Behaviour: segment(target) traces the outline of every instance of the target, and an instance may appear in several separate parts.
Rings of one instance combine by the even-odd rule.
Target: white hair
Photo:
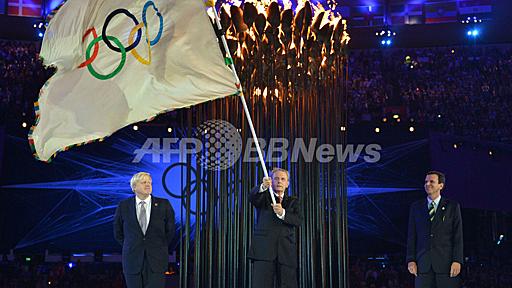
[[[287,174],[288,180],[290,177],[288,170],[281,168],[273,168],[270,174],[270,177],[272,177],[274,173],[275,174],[277,172],[283,172]]]
[[[135,187],[138,182],[144,177],[147,176],[151,179],[151,175],[149,173],[145,172],[139,172],[132,176],[131,181],[130,179],[130,184],[132,191],[136,192],[135,191]]]

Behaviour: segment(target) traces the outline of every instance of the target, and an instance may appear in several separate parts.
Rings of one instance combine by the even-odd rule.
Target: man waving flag
[[[157,114],[238,93],[232,73],[226,65],[202,0],[68,0],[50,22],[44,38],[40,54],[45,65],[54,65],[58,72],[41,88],[39,100],[36,104],[36,123],[28,137],[38,159],[48,161],[53,155],[70,147],[101,139],[130,124],[152,118]]]

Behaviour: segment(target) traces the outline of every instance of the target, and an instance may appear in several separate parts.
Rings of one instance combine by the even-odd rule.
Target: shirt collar
[[[136,204],[139,205],[141,204],[139,203],[143,201],[147,204],[150,204],[151,202],[151,195],[147,196],[149,197],[144,200],[141,200],[136,194]]]
[[[435,198],[437,199],[432,200],[428,197],[427,196],[428,203],[429,207],[431,203],[434,202],[434,206],[437,208],[439,204],[441,197],[441,195],[438,196],[440,197]]]

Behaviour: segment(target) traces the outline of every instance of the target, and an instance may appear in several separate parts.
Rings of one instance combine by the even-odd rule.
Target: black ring
[[[109,14],[105,20],[102,31],[102,36],[101,34],[102,39],[104,42],[110,49],[119,53],[121,53],[121,50],[110,42],[110,41],[107,37],[106,31],[109,23],[117,14],[124,14],[130,18],[132,19],[135,24],[135,26],[139,25],[139,23],[135,16],[128,11],[128,10],[121,8],[115,10]],[[125,51],[128,52],[136,47],[139,43],[141,39],[142,33],[142,29],[138,29],[137,32],[137,37],[134,43],[131,45],[125,48]]]
[[[183,199],[185,195],[183,195],[183,190],[181,191],[181,195],[176,194],[172,193],[166,183],[167,174],[171,171],[170,170],[176,167],[182,166],[187,167],[187,164],[178,162],[173,164],[166,168],[162,176],[162,185],[166,193],[172,197],[175,198]],[[191,168],[191,172],[195,175],[197,175],[196,171],[193,167],[189,167]],[[190,191],[192,195],[195,192],[197,188]]]

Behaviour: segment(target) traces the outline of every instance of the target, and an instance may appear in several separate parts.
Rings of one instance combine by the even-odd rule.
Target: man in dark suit
[[[135,196],[122,201],[116,209],[114,221],[114,237],[122,246],[122,265],[126,283],[128,288],[148,288],[165,287],[165,282],[164,272],[168,269],[168,247],[174,237],[175,227],[174,211],[168,200],[151,196],[152,190],[152,180],[150,174],[141,171],[132,177],[130,184]]]
[[[424,187],[427,194],[427,199],[423,199],[413,203],[410,209],[407,245],[407,257],[408,269],[411,274],[415,275],[415,288],[452,288],[459,287],[459,275],[463,258],[463,237],[461,213],[459,204],[440,196],[445,184],[445,175],[437,171],[429,171],[426,176]]]
[[[263,183],[252,190],[250,197],[250,201],[257,210],[257,223],[254,232],[248,257],[253,260],[253,266],[252,287],[257,288],[273,288],[274,278],[277,275],[279,287],[297,287],[297,265],[296,228],[300,226],[302,221],[302,217],[298,198],[286,195],[285,192],[289,185],[289,175],[288,171],[280,168],[275,168],[271,173],[271,177],[263,178]],[[277,204],[273,204],[268,190],[271,184]]]

